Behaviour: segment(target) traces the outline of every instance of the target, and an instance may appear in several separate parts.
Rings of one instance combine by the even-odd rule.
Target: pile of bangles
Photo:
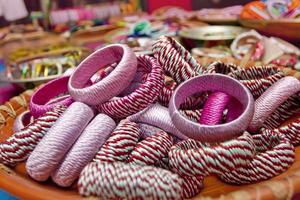
[[[176,199],[191,198],[202,191],[204,177],[212,175],[217,176],[224,182],[237,185],[254,183],[272,178],[286,171],[295,161],[295,148],[300,142],[300,118],[286,124],[286,121],[300,112],[300,81],[291,76],[285,76],[283,72],[273,66],[252,67],[247,69],[234,65],[215,62],[206,67],[201,66],[179,43],[170,37],[162,36],[153,45],[154,58],[146,55],[136,55],[128,46],[121,44],[110,45],[96,51],[82,61],[74,71],[59,78],[51,81],[36,90],[30,100],[29,110],[19,115],[14,124],[15,133],[0,145],[0,163],[13,167],[26,160],[26,171],[32,179],[42,182],[51,178],[59,187],[70,187],[76,183],[80,196],[95,196],[106,199]]]

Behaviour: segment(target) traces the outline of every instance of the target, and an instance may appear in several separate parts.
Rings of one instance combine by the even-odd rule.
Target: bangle
[[[143,68],[149,73],[145,82],[138,87],[135,91],[128,95],[120,98],[117,100],[112,100],[104,103],[97,106],[98,110],[114,118],[123,118],[138,112],[138,111],[142,110],[147,107],[156,100],[159,93],[162,88],[163,84],[163,74],[162,67],[157,63],[156,59],[150,57],[145,55],[138,56],[138,68]]]
[[[246,132],[243,135],[238,137],[238,138],[214,145],[206,145],[200,142],[190,139],[181,142],[172,147],[169,153],[169,164],[172,170],[177,173],[184,175],[191,176],[206,176],[212,174],[222,174],[226,172],[229,172],[245,165],[252,160],[255,153],[255,146],[252,139],[251,135]]]
[[[65,187],[69,186],[78,178],[80,173],[83,169],[93,158],[99,149],[105,142],[115,127],[116,125],[113,119],[108,116],[104,114],[98,114],[88,125],[77,140],[58,167],[55,172],[51,175],[54,182],[59,185]]]
[[[182,180],[178,175],[166,170],[150,166],[144,166],[128,164],[117,162],[110,163],[104,162],[93,162],[88,164],[81,173],[78,183],[78,187],[80,195],[85,196],[97,196],[103,199],[181,199],[182,189]]]
[[[31,115],[30,111],[26,110],[28,111],[25,111],[16,117],[13,127],[13,131],[15,132],[19,132],[20,131],[28,125],[33,122],[33,119]]]
[[[125,162],[133,149],[134,149],[140,138],[140,136],[139,125],[133,122],[132,122],[125,120],[120,122],[120,123],[108,139],[103,145],[96,155],[94,159],[95,162]]]
[[[69,106],[73,101],[71,97],[66,98],[60,101],[57,101],[53,103],[49,104],[47,104],[47,102],[61,94],[65,93],[68,91],[67,86],[67,82],[69,81],[69,77],[67,76],[63,76],[63,77],[53,80],[47,83],[41,87],[35,92],[31,98],[29,108],[30,108],[30,112],[34,118],[36,118],[42,115],[53,108],[54,106],[58,105],[62,105]]]
[[[172,97],[169,106],[169,112],[175,127],[182,133],[188,137],[204,142],[218,142],[228,140],[233,138],[241,134],[248,126],[253,116],[254,108],[253,98],[251,94],[248,89],[236,80],[228,76],[220,74],[214,74],[212,75],[203,75],[195,77],[187,81],[179,86]],[[183,116],[180,113],[178,109],[185,98],[197,92],[205,92],[210,90],[217,91],[225,93],[237,99],[243,106],[243,111],[241,115],[236,119],[227,123],[213,126],[199,124],[192,121],[188,120]]]
[[[168,133],[172,134],[172,135],[181,139],[187,139],[187,137],[183,134],[176,128],[172,122],[168,109],[168,108],[162,106],[157,103],[156,103],[141,111],[140,112],[130,116],[127,119],[130,121],[148,124],[159,128],[167,132]]]
[[[292,95],[299,92],[300,90],[300,81],[293,77],[288,76],[281,79],[274,84],[258,98],[255,102],[255,109],[252,121],[249,125],[248,130],[252,132],[256,132],[262,126],[265,121],[276,109],[279,106],[285,101]]]
[[[133,79],[135,75],[137,68],[137,61],[136,57],[134,53],[128,46],[119,44],[114,44],[103,48],[96,51],[89,56],[83,61],[79,65],[75,70],[71,76],[68,85],[69,92],[72,97],[77,101],[83,102],[89,105],[97,105],[105,102],[116,96],[122,92],[130,83]],[[85,87],[86,84],[92,76],[99,70],[114,62],[118,62],[118,64],[114,70],[106,77],[100,81],[90,86]]]
[[[273,177],[278,175],[287,170],[294,161],[295,157],[294,147],[290,143],[288,139],[283,135],[279,133],[271,132],[273,133],[265,132],[262,134],[254,135],[253,138],[256,148],[256,154],[252,161],[247,164],[247,165],[232,171],[226,173],[221,175],[220,178],[224,181],[228,183],[235,184],[245,184],[254,183],[260,181],[266,180]]]
[[[0,163],[8,165],[15,166],[16,164],[26,160],[30,154],[47,132],[53,125],[61,114],[63,113],[66,108],[63,106],[56,106],[50,111],[46,112],[44,116],[38,118],[31,123],[25,128],[18,132],[16,132],[4,142],[0,143]]]
[[[75,142],[83,130],[91,119],[93,118],[94,114],[93,110],[88,106],[79,102],[75,102],[69,106],[69,107],[48,132],[40,143],[36,147],[32,153],[29,157],[26,164],[26,169],[28,174],[33,178],[38,181],[45,181],[54,171],[62,160],[65,155]]]
[[[170,74],[173,79],[178,83],[185,81],[196,75],[204,72],[204,70],[191,55],[189,52],[176,41],[170,37],[162,36],[154,43],[152,51],[153,51],[155,57],[166,72]]]

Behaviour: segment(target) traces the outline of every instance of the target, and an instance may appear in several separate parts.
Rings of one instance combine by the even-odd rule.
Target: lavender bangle
[[[125,88],[129,86],[135,75],[137,68],[137,61],[136,57],[134,53],[128,46],[119,44],[114,44],[103,48],[96,51],[89,56],[79,65],[71,76],[68,85],[70,95],[77,101],[83,102],[89,105],[97,105],[105,102],[116,96],[122,92]],[[90,86],[86,87],[85,86],[93,75],[99,70],[114,62],[118,62],[118,64],[114,70],[106,77],[100,81]]]
[[[249,126],[248,130],[252,132],[255,132],[262,126],[265,121],[276,109],[279,106],[285,101],[292,95],[300,91],[300,81],[293,77],[288,76],[281,79],[274,84],[258,98],[255,102],[255,109],[253,118]]]
[[[181,139],[187,139],[187,137],[178,130],[173,124],[167,108],[160,105],[156,103],[152,105],[140,112],[128,117],[128,120],[135,122],[143,123],[158,127],[159,128]]]
[[[63,77],[53,80],[47,83],[41,87],[35,92],[31,98],[29,107],[31,113],[34,118],[36,118],[42,115],[53,108],[54,106],[58,105],[62,105],[69,106],[73,101],[71,97],[69,97],[65,98],[60,101],[56,101],[55,103],[47,104],[51,99],[56,97],[61,94],[68,92],[67,84],[69,80],[69,76],[63,76]]]
[[[236,80],[228,76],[220,74],[214,74],[212,75],[203,75],[195,77],[187,81],[179,86],[172,97],[169,106],[169,112],[171,117],[174,124],[177,129],[188,137],[197,140],[204,142],[219,142],[231,139],[241,134],[248,126],[252,118],[254,110],[254,105],[253,98],[251,94],[248,89]],[[186,97],[190,96],[195,93],[209,91],[209,90],[218,91],[228,94],[240,101],[244,109],[242,114],[236,119],[228,123],[217,125],[212,126],[208,125],[202,125],[186,119],[183,115],[180,114],[179,108],[186,98]]]
[[[25,111],[19,115],[17,117],[15,121],[13,126],[13,130],[14,132],[18,132],[20,131],[33,121],[33,119],[31,115],[30,111],[26,110],[28,111]]]
[[[82,133],[70,150],[66,155],[64,159],[57,169],[52,175],[54,182],[61,186],[66,187],[70,186],[79,176],[80,173],[83,169],[93,158],[99,149],[104,143],[112,132],[116,125],[113,119],[108,116],[104,114],[98,114],[89,124]]]
[[[42,140],[37,146],[29,157],[26,164],[27,173],[36,180],[41,181],[45,181],[57,167],[65,155],[72,146],[88,123],[92,118],[94,114],[93,110],[88,106],[84,104],[79,102],[75,102],[68,108],[51,128]]]

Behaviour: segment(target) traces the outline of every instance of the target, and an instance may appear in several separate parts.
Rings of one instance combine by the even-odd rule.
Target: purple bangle
[[[13,126],[13,130],[14,132],[18,132],[20,131],[33,121],[33,119],[31,115],[30,111],[26,110],[28,111],[25,111],[19,115],[17,117],[15,121]]]
[[[69,106],[73,101],[74,100],[70,97],[65,98],[59,101],[55,101],[54,103],[48,104],[47,103],[52,99],[56,97],[61,94],[68,92],[67,84],[69,80],[69,76],[63,76],[63,77],[53,80],[47,83],[40,88],[35,92],[31,98],[29,108],[30,108],[30,112],[34,118],[38,118],[44,114],[48,111],[52,110],[54,106],[59,105]]]
[[[134,53],[128,46],[119,44],[114,44],[103,48],[96,51],[89,56],[83,61],[79,65],[71,76],[68,85],[69,92],[72,97],[77,101],[83,102],[89,105],[98,105],[107,101],[121,93],[131,82],[134,78],[137,68],[137,61],[136,57]],[[114,70],[106,77],[100,81],[90,86],[85,87],[88,82],[93,75],[99,70],[106,67],[106,66],[116,62],[118,62],[118,64]]]
[[[66,187],[70,186],[79,176],[80,173],[83,169],[93,158],[97,152],[107,139],[110,135],[116,126],[115,121],[108,116],[104,114],[98,114],[89,124],[82,133],[70,150],[66,155],[64,159],[57,169],[52,175],[54,182],[61,186]]]
[[[185,82],[178,87],[172,97],[169,105],[169,109],[170,115],[175,126],[182,133],[191,138],[197,140],[204,142],[219,142],[231,139],[242,134],[246,129],[252,118],[254,111],[254,105],[253,98],[249,90],[238,81],[228,76],[220,74],[215,74],[211,75],[201,75],[193,78]],[[217,91],[225,93],[235,98],[240,101],[243,106],[243,113],[236,119],[228,123],[210,126],[211,125],[205,125],[199,124],[189,120],[180,114],[179,108],[186,98],[190,96],[195,93],[202,92],[206,91]]]
[[[275,83],[258,98],[255,102],[255,109],[254,113],[253,118],[249,126],[248,130],[252,132],[256,132],[262,126],[265,121],[276,109],[279,106],[283,103],[292,95],[300,91],[300,81],[294,77],[288,76],[281,79]]]

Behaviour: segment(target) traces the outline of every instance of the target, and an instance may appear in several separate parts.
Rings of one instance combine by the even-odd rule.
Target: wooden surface
[[[264,200],[273,199],[288,199],[294,195],[292,194],[300,193],[300,146],[296,150],[296,158],[295,162],[289,170],[282,174],[268,181],[245,186],[241,186],[229,185],[222,182],[215,177],[212,176],[205,178],[204,184],[204,188],[200,194],[193,198],[194,199],[240,199],[266,199]],[[82,199],[77,193],[75,184],[70,188],[61,188],[57,186],[49,180],[43,183],[40,183],[33,180],[25,173],[25,164],[23,163],[12,169],[0,164],[0,188],[22,199],[62,199],[66,200],[71,199]],[[12,134],[12,127],[14,119],[8,116],[5,125],[1,130],[0,135],[0,142]],[[24,111],[25,107],[21,107],[16,111],[17,115]]]

